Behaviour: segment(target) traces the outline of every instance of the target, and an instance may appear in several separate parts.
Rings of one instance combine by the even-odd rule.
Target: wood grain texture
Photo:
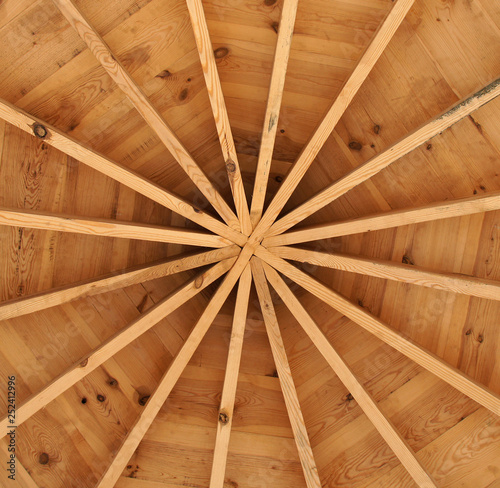
[[[437,487],[436,482],[416,456],[404,438],[397,430],[391,421],[382,411],[368,391],[355,375],[349,366],[330,343],[324,334],[277,272],[265,263],[264,268],[267,278],[312,341],[343,383],[349,390],[364,412],[407,470],[418,485],[423,488],[428,487]]]
[[[500,396],[492,392],[457,369],[446,363],[440,358],[421,347],[399,332],[392,329],[379,319],[367,312],[363,308],[352,303],[307,274],[282,259],[275,256],[260,245],[255,254],[268,264],[292,279],[301,286],[382,340],[389,345],[451,385],[496,414],[500,415]]]
[[[403,138],[378,155],[368,161],[322,191],[289,213],[273,225],[267,235],[269,236],[281,234],[341,196],[356,186],[372,177],[399,159],[430,139],[440,134],[451,126],[469,115],[500,95],[500,78],[489,85],[460,101]]]
[[[266,238],[262,242],[263,247],[273,247],[349,235],[430,221],[463,216],[492,211],[500,209],[500,192],[493,192],[488,194],[450,201],[435,203],[415,208],[391,211],[382,214],[343,221],[335,223],[308,227],[295,231],[291,231],[283,234]]]
[[[56,5],[87,45],[99,62],[115,82],[131,101],[135,107],[181,166],[189,177],[230,227],[237,231],[241,229],[237,218],[215,187],[209,180],[207,176],[194,160],[187,150],[164,120],[159,112],[151,103],[144,93],[113,54],[103,39],[87,20],[71,0],[52,0]]]
[[[57,215],[31,210],[17,210],[0,208],[0,225],[15,227],[25,227],[37,229],[119,238],[144,240],[149,241],[219,248],[229,246],[231,242],[217,235],[192,231],[188,230],[141,224],[123,222],[101,219],[83,218],[75,216]]]
[[[197,294],[229,270],[237,258],[230,258],[221,262],[175,291],[126,327],[115,334],[103,343],[95,350],[80,359],[66,371],[61,374],[40,391],[18,406],[16,414],[18,425],[20,425],[53,400],[98,367],[159,322],[191,298]],[[7,429],[7,417],[3,417],[0,423],[3,430],[1,436],[5,436]]]
[[[203,7],[202,0],[187,0],[187,4],[202,66],[206,84],[220,142],[237,214],[241,225],[241,232],[248,237],[252,231],[252,225],[238,158],[218,72],[213,49]]]
[[[284,0],[275,52],[265,116],[255,177],[250,215],[253,227],[257,225],[262,216],[275,143],[288,63],[292,41],[298,4],[298,0]]]
[[[451,273],[441,273],[411,265],[406,265],[383,260],[336,253],[328,253],[284,246],[284,247],[267,248],[270,252],[282,258],[334,269],[366,275],[448,291],[494,300],[500,300],[500,283],[493,280],[482,279]]]
[[[33,135],[33,127],[42,125],[49,133],[44,139],[44,141],[79,161],[127,186],[208,229],[222,236],[226,236],[241,246],[247,241],[244,236],[190,204],[136,173],[116,163],[85,146],[42,121],[33,117],[5,101],[0,99],[0,117],[15,126]]]
[[[224,484],[230,436],[233,423],[233,414],[239,374],[246,320],[252,280],[250,265],[248,263],[240,278],[234,314],[229,351],[219,412],[219,416],[210,483],[210,488],[223,488]]]
[[[251,259],[252,273],[257,291],[262,312],[271,347],[288,413],[306,482],[308,488],[321,488],[321,483],[301,409],[282,337],[273,304],[262,262],[257,257]]]

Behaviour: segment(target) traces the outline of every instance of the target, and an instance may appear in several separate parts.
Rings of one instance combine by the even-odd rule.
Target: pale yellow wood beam
[[[265,235],[287,202],[321,149],[377,61],[380,57],[413,4],[414,0],[397,0],[386,18],[379,28],[372,41],[362,56],[353,72],[342,88],[339,94],[322,121],[290,170],[263,216],[257,225],[254,231],[255,236],[259,238]]]
[[[183,229],[125,222],[121,221],[79,217],[75,216],[60,215],[31,210],[16,210],[0,207],[0,225],[23,227],[53,231],[77,233],[98,236],[132,239],[188,245],[221,248],[232,244],[231,242],[217,235]]]
[[[16,415],[17,425],[20,425],[98,367],[151,328],[228,271],[238,258],[230,258],[215,265],[207,271],[194,278],[173,292],[159,303],[101,344],[98,348],[80,359],[67,370],[53,380],[39,392],[33,395],[17,406]],[[0,439],[6,435],[8,424],[7,416],[0,421]]]
[[[241,226],[241,232],[248,237],[252,231],[252,226],[239,163],[221,85],[212,45],[204,11],[201,0],[187,0],[187,4],[205,79],[209,97],[216,125],[220,143],[232,192],[236,210]]]
[[[282,10],[275,53],[270,85],[259,153],[250,213],[252,224],[255,228],[262,216],[274,148],[283,93],[294,28],[298,4],[298,0],[284,0]]]
[[[500,416],[500,396],[445,362],[437,356],[416,344],[403,334],[391,328],[382,321],[351,302],[286,261],[274,255],[263,247],[259,246],[254,253],[271,266],[344,315],[407,357],[469,397],[495,414]]]
[[[426,469],[418,459],[405,439],[397,430],[391,421],[381,410],[370,394],[328,340],[324,334],[277,272],[268,265],[264,263],[264,269],[268,280],[304,330],[342,382],[347,388],[374,426],[415,481],[420,488],[436,487],[436,483]]]
[[[115,180],[141,194],[215,233],[227,238],[239,245],[245,245],[246,237],[191,204],[125,167],[114,162],[73,139],[46,123],[30,115],[7,102],[0,99],[0,118],[32,135],[34,135],[50,145],[99,172]]]
[[[248,263],[240,278],[233,320],[230,344],[218,420],[216,439],[210,482],[210,488],[223,488],[224,485],[228,450],[233,418],[234,407],[241,357],[252,279],[250,266]]]
[[[259,258],[253,257],[251,261],[252,273],[257,291],[266,329],[283,394],[287,410],[294,436],[306,483],[308,488],[321,488],[321,482],[319,478],[318,471],[310,443],[292,375],[273,304],[262,262]]]
[[[266,247],[274,247],[330,238],[378,230],[442,219],[457,217],[496,210],[500,210],[500,192],[495,192],[484,195],[477,196],[451,201],[445,201],[408,209],[397,210],[375,215],[304,228],[296,231],[292,231],[279,235],[266,238],[261,243]]]
[[[239,246],[233,245],[224,248],[216,249],[201,253],[187,255],[175,256],[165,261],[130,268],[111,273],[100,277],[82,281],[41,292],[33,295],[0,303],[0,321],[21,316],[72,301],[123,288],[134,284],[141,283],[221,261],[238,255],[240,251]]]
[[[440,273],[411,265],[405,265],[374,258],[366,258],[343,254],[322,252],[288,247],[281,247],[267,248],[270,252],[282,258],[334,269],[382,278],[466,295],[495,300],[500,300],[500,282],[486,279],[482,279],[454,273]]]
[[[137,110],[184,170],[189,177],[230,227],[239,232],[240,226],[237,217],[211,182],[160,114],[115,56],[102,38],[71,0],[52,0],[87,45],[93,54],[113,80],[129,99]]]
[[[372,177],[400,158],[426,142],[495,98],[500,95],[500,78],[481,90],[465,98],[436,117],[427,122],[379,154],[349,173],[296,208],[274,224],[266,235],[268,236],[281,234],[306,218],[332,202],[356,186]]]

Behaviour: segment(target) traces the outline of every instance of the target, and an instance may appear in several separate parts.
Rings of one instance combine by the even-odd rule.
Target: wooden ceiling
[[[28,488],[301,487],[500,487],[500,3],[494,0],[105,0],[0,0],[0,362],[2,423],[0,486]],[[15,439],[15,481],[8,478],[9,443]]]

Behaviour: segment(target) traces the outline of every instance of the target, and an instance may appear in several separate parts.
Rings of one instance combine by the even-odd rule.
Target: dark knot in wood
[[[34,124],[32,128],[33,132],[33,133],[37,138],[44,139],[46,138],[48,134],[48,130],[43,125],[39,124]]]
[[[104,395],[100,394],[97,395],[97,400],[102,403],[103,402],[104,402],[106,398],[105,397]]]
[[[145,406],[150,397],[150,395],[147,395],[140,398],[138,403],[142,406]]]
[[[226,47],[219,47],[221,48],[217,48],[214,52],[214,55],[216,59],[221,59],[225,57],[229,54],[229,49]]]
[[[229,416],[224,412],[220,412],[219,415],[219,422],[225,425],[226,424],[229,422]]]
[[[204,281],[204,279],[203,275],[196,277],[194,284],[196,289],[199,289],[202,285]]]
[[[235,172],[236,170],[236,165],[232,160],[228,160],[226,163],[226,166],[227,172],[231,174]]]
[[[349,148],[350,148],[353,150],[359,151],[362,149],[362,145],[360,142],[356,141],[351,141],[349,144]]]
[[[87,366],[88,362],[88,358],[86,359],[85,359],[80,363],[80,367],[83,368]]]
[[[44,452],[39,455],[39,463],[43,465],[47,465],[49,462],[49,455],[46,453]]]

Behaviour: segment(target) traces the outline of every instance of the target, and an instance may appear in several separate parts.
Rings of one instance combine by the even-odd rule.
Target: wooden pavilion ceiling
[[[28,488],[90,487],[147,488],[178,487],[500,487],[500,4],[495,0],[290,0],[4,0],[0,2],[0,269],[0,371],[3,388],[0,457],[7,466],[9,431],[16,424],[16,481],[3,470],[0,486]],[[6,392],[12,375],[16,383],[15,417]]]

